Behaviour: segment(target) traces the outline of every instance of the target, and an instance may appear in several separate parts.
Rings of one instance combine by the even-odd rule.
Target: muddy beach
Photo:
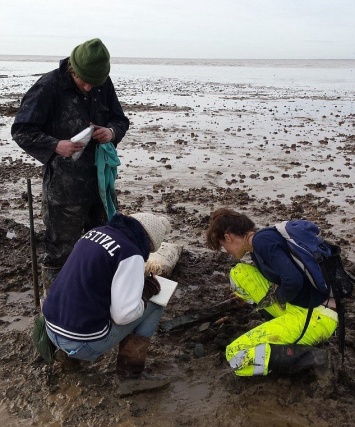
[[[0,422],[7,426],[158,426],[165,427],[214,425],[219,426],[352,426],[355,413],[355,350],[354,345],[355,303],[353,298],[348,301],[345,362],[342,366],[337,349],[337,338],[333,337],[322,346],[331,349],[333,366],[330,381],[320,381],[316,376],[236,378],[229,370],[224,358],[225,345],[253,326],[260,318],[248,307],[230,307],[214,314],[212,308],[229,298],[228,273],[234,261],[229,255],[208,251],[205,246],[204,235],[212,209],[223,206],[230,206],[246,213],[261,227],[289,218],[307,218],[319,223],[325,237],[341,246],[344,264],[355,275],[355,129],[354,86],[346,87],[333,69],[328,80],[312,76],[307,80],[294,68],[273,70],[267,84],[245,79],[231,81],[218,75],[207,78],[202,71],[196,78],[196,69],[189,68],[190,76],[184,79],[181,67],[171,79],[171,68],[153,78],[148,64],[147,72],[132,78],[124,67],[113,80],[124,109],[131,121],[131,128],[118,148],[121,162],[116,188],[121,210],[125,213],[148,210],[168,216],[174,229],[168,241],[183,244],[183,251],[171,278],[179,283],[177,291],[165,311],[160,330],[154,337],[147,367],[173,377],[171,385],[164,390],[140,394],[121,399],[115,394],[114,374],[116,353],[112,351],[97,363],[83,363],[75,368],[55,362],[53,366],[46,365],[36,356],[31,339],[32,320],[36,312],[33,296],[27,191],[26,182],[29,177],[32,183],[37,257],[42,253],[43,227],[40,214],[41,194],[41,166],[21,151],[11,139],[10,127],[24,91],[38,78],[35,73],[24,76],[1,69],[0,125],[0,300]],[[201,314],[201,319],[179,328],[167,329],[168,321],[197,313]],[[286,75],[295,76],[287,81]]]

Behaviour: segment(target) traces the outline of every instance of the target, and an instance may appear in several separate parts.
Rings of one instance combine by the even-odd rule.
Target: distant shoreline
[[[264,67],[307,68],[327,67],[328,68],[355,68],[355,59],[225,59],[191,58],[149,58],[127,57],[111,57],[111,64],[164,65],[194,65],[246,67]],[[0,55],[0,62],[52,62],[57,63],[65,57],[60,56],[20,55]]]

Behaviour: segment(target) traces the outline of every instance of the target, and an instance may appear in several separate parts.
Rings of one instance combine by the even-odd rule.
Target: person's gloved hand
[[[145,278],[144,288],[143,289],[142,298],[144,302],[144,306],[147,307],[148,302],[152,296],[153,296],[159,293],[161,289],[160,285],[157,279],[151,274]]]

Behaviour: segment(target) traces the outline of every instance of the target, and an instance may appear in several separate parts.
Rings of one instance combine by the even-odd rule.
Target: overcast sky
[[[0,0],[0,54],[69,56],[72,48],[88,39],[99,37],[105,43],[113,57],[199,58],[284,59],[355,59],[355,0],[124,0]]]

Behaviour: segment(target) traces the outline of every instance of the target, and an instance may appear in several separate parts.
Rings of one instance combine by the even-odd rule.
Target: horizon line
[[[355,58],[227,58],[217,57],[213,58],[203,57],[159,57],[123,56],[111,56],[111,60],[177,60],[190,60],[211,61],[215,60],[222,61],[239,61],[237,60],[254,61],[318,61],[350,61],[355,60]],[[24,57],[37,57],[59,59],[63,59],[69,56],[57,55],[35,54],[0,54],[0,57],[9,57],[13,58]]]

